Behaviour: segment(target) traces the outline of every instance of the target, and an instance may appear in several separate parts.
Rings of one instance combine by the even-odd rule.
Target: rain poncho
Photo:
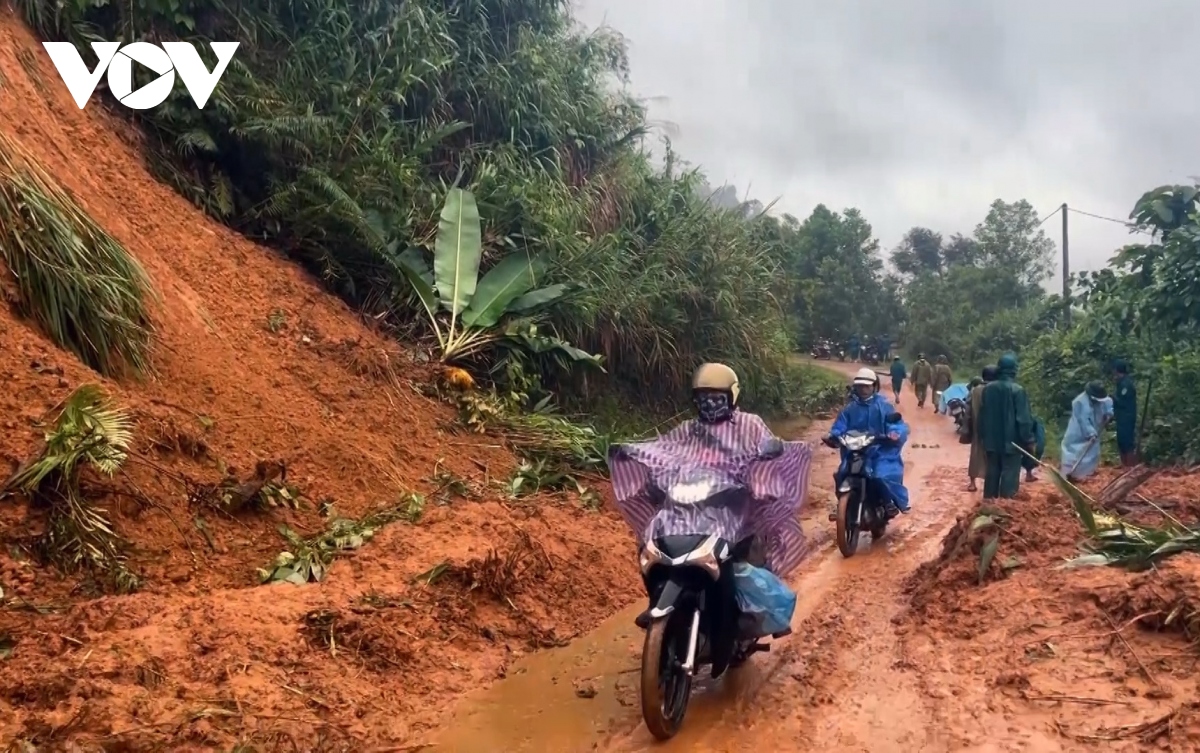
[[[1101,449],[1099,436],[1107,415],[1111,415],[1111,398],[1095,400],[1085,392],[1079,394],[1072,402],[1072,414],[1065,434],[1061,444],[1061,465],[1062,473],[1077,479],[1083,479],[1093,474],[1099,468]]]
[[[909,436],[909,427],[902,421],[891,425],[885,419],[895,411],[890,402],[877,394],[865,402],[853,401],[842,410],[831,428],[830,435],[836,438],[852,431],[857,431],[884,437],[891,432],[899,433],[900,438],[898,442],[881,441],[868,449],[866,472],[883,483],[892,501],[901,509],[908,509],[908,493],[903,481],[903,462],[901,458],[901,451]],[[841,462],[835,474],[835,485],[839,484],[847,471],[848,454],[843,448]]]
[[[783,455],[773,459],[760,459],[760,452],[774,436],[759,416],[735,411],[733,419],[713,425],[691,420],[654,440],[612,446],[608,459],[618,511],[637,536],[639,545],[656,536],[715,533],[735,544],[754,534],[763,545],[767,567],[781,578],[797,565],[808,551],[798,517],[806,495],[813,452],[808,443],[783,442]],[[695,473],[706,474],[722,486],[742,488],[747,492],[740,503],[719,505],[682,505],[672,503],[663,493],[677,481]]]
[[[892,388],[894,392],[898,393],[902,386],[904,380],[907,376],[907,372],[905,366],[899,359],[892,361],[889,371],[891,378]]]
[[[979,438],[987,455],[983,494],[985,500],[999,498],[1014,499],[1020,487],[1022,453],[1017,448],[1033,448],[1036,440],[1034,423],[1031,415],[1028,397],[1024,390],[1015,380],[1018,370],[1018,363],[1015,355],[1007,354],[998,359],[995,381],[986,384],[981,394],[982,404],[979,413]]]
[[[957,383],[949,386],[942,392],[941,399],[938,407],[942,412],[946,412],[950,401],[956,399],[967,401],[970,395],[970,389],[966,383]]]
[[[979,431],[983,446],[987,452],[1002,455],[1019,455],[1013,444],[1023,447],[1031,446],[1034,441],[1034,429],[1028,397],[1023,388],[1015,382],[1018,366],[1015,356],[1008,354],[999,359],[997,369],[997,379],[984,387],[979,418]]]

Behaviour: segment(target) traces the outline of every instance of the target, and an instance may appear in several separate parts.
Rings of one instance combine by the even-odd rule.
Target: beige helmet
[[[864,385],[874,385],[878,380],[878,374],[872,369],[865,367],[858,370],[852,381],[853,386]]]
[[[719,363],[705,363],[696,370],[692,382],[692,390],[710,390],[728,392],[731,405],[736,405],[740,391],[739,380],[735,371],[729,366]]]

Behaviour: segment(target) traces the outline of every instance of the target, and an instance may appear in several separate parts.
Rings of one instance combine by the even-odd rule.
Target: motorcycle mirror
[[[897,423],[902,421],[902,417],[901,413],[897,412],[892,412],[887,418],[888,423]]]
[[[783,454],[784,448],[783,442],[778,437],[772,437],[765,442],[759,454],[760,458],[766,460],[778,458]]]

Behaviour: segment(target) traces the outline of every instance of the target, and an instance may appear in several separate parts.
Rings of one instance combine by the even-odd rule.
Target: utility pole
[[[1068,232],[1068,205],[1064,202],[1061,207],[1062,219],[1062,271],[1063,275],[1062,286],[1062,292],[1065,328],[1071,327],[1071,297]]]

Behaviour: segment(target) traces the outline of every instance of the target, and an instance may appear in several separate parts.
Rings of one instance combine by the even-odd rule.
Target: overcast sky
[[[1124,220],[1143,191],[1200,173],[1200,89],[1195,72],[1196,39],[1200,39],[1200,2],[1193,0],[830,0],[575,0],[577,18],[587,29],[607,24],[628,39],[633,93],[649,99],[650,115],[679,127],[672,141],[683,158],[701,167],[715,186],[727,182],[802,218],[817,204],[862,209],[886,249],[894,246],[909,227],[922,224],[946,234],[971,232],[993,199],[1029,199],[1043,216],[1065,201],[1074,208]],[[1122,225],[1071,214],[1069,235],[1073,270],[1101,268],[1114,250],[1132,239]],[[1045,225],[1057,243],[1062,227],[1057,215]]]

